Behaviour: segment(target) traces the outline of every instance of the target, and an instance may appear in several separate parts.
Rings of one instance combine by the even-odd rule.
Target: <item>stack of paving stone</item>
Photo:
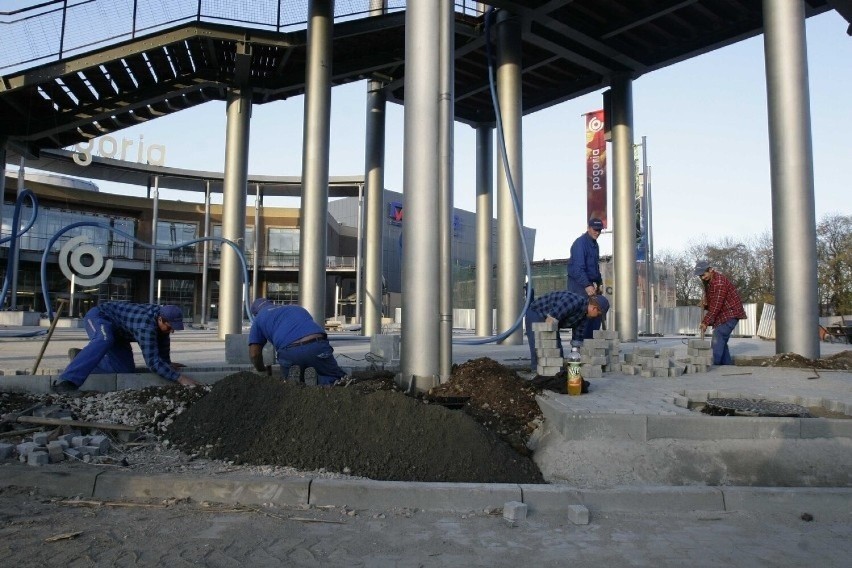
[[[712,353],[711,341],[702,339],[691,339],[688,341],[687,358],[680,361],[685,364],[687,373],[706,372],[713,362]]]
[[[592,339],[586,339],[580,348],[581,359],[583,364],[583,378],[601,378],[604,372],[617,371],[621,369],[620,343],[617,331],[607,330],[594,330]]]
[[[539,376],[554,376],[561,371],[564,365],[564,360],[557,345],[558,323],[554,322],[538,322],[532,324],[532,329],[534,336],[534,343],[538,360],[536,371]]]
[[[35,433],[31,441],[21,443],[16,446],[9,444],[0,444],[0,459],[9,459],[17,452],[19,460],[30,465],[37,466],[63,461],[67,457],[73,459],[79,459],[86,462],[97,461],[98,457],[107,455],[111,446],[109,438],[103,435],[89,436],[83,436],[78,430],[68,434],[59,436],[54,440],[50,440],[50,435],[46,432]]]
[[[646,378],[659,377],[677,377],[683,375],[685,368],[685,364],[674,359],[674,348],[661,348],[657,351],[653,348],[637,348],[633,353],[625,354],[625,361],[621,368],[622,373],[629,375],[639,375]]]

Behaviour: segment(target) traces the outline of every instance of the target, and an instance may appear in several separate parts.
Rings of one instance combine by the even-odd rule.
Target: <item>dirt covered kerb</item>
[[[513,385],[505,367],[477,360],[482,376],[479,393],[471,394],[470,403],[482,424],[465,412],[423,402],[397,391],[359,388],[311,388],[252,373],[237,373],[217,383],[209,394],[194,404],[169,427],[166,437],[184,451],[243,464],[291,466],[303,470],[325,470],[382,480],[506,483],[544,483],[541,473],[531,459],[515,450],[500,437],[521,441],[526,430],[532,431],[538,410],[533,411],[534,392],[521,389],[523,381],[515,376]],[[524,418],[506,417],[514,407],[523,408]],[[463,365],[454,369],[454,377],[463,376],[468,368]],[[499,373],[490,381],[485,376],[495,371]],[[506,400],[499,400],[498,393],[506,395]]]

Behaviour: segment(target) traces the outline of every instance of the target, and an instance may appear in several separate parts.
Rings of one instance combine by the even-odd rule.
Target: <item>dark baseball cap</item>
[[[175,305],[164,305],[160,307],[159,316],[166,320],[175,331],[184,330],[183,315],[181,308]]]
[[[594,229],[598,231],[602,231],[604,228],[604,224],[601,219],[597,218],[591,218],[588,223],[588,227]]]
[[[700,276],[704,274],[711,266],[710,262],[706,260],[698,260],[695,265],[694,272],[695,276]]]

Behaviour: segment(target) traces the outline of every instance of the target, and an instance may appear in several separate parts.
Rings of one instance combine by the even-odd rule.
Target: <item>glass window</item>
[[[173,262],[195,262],[195,257],[196,245],[183,246],[179,246],[180,244],[197,239],[197,223],[166,221],[158,221],[157,226],[157,237],[156,242],[158,247],[173,247],[167,250],[165,249],[157,249],[156,254],[156,260],[165,260]]]
[[[268,251],[270,254],[275,253],[294,255],[298,255],[300,251],[300,230],[297,228],[289,228],[273,227],[268,229]]]

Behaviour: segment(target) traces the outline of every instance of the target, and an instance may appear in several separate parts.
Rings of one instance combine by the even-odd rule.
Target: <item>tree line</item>
[[[759,307],[764,303],[775,304],[774,259],[774,250],[771,232],[766,232],[742,242],[725,236],[714,242],[691,242],[684,251],[676,252],[667,250],[655,256],[657,262],[674,268],[677,306],[697,305],[702,296],[701,281],[693,275],[693,269],[698,259],[706,259],[733,282],[744,303],[757,303]],[[852,314],[852,215],[834,214],[824,215],[817,224],[817,276],[820,316]]]

